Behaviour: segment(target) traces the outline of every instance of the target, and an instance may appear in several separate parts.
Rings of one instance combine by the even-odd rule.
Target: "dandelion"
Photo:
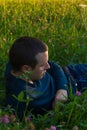
[[[80,4],[79,6],[83,7],[87,7],[87,5],[85,4]]]
[[[6,38],[3,38],[3,41],[6,42]]]

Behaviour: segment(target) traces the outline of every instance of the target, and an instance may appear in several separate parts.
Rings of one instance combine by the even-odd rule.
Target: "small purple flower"
[[[28,123],[30,121],[30,117],[27,117],[26,120]]]
[[[55,126],[51,126],[50,129],[51,130],[56,130],[56,127]]]
[[[81,92],[79,91],[77,91],[76,94],[77,96],[81,96]]]
[[[9,116],[8,115],[4,115],[2,118],[2,121],[6,124],[10,123],[9,122]]]

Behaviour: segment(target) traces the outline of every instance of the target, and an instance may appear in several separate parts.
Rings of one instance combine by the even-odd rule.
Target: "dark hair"
[[[43,42],[36,38],[24,36],[25,37],[20,37],[19,39],[15,40],[13,44],[10,49],[9,54],[9,59],[13,70],[15,71],[19,71],[23,65],[28,65],[32,67],[33,68],[35,67],[38,62],[36,58],[36,56],[38,53],[47,51],[48,49],[47,45]]]

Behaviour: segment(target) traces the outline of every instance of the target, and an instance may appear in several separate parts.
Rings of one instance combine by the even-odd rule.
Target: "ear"
[[[21,68],[22,72],[30,71],[32,68],[31,67],[27,65],[23,65]]]

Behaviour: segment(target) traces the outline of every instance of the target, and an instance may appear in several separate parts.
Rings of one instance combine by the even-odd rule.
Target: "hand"
[[[65,102],[67,101],[68,95],[66,90],[61,89],[57,91],[55,97],[53,104],[53,108],[55,105],[58,101]]]

